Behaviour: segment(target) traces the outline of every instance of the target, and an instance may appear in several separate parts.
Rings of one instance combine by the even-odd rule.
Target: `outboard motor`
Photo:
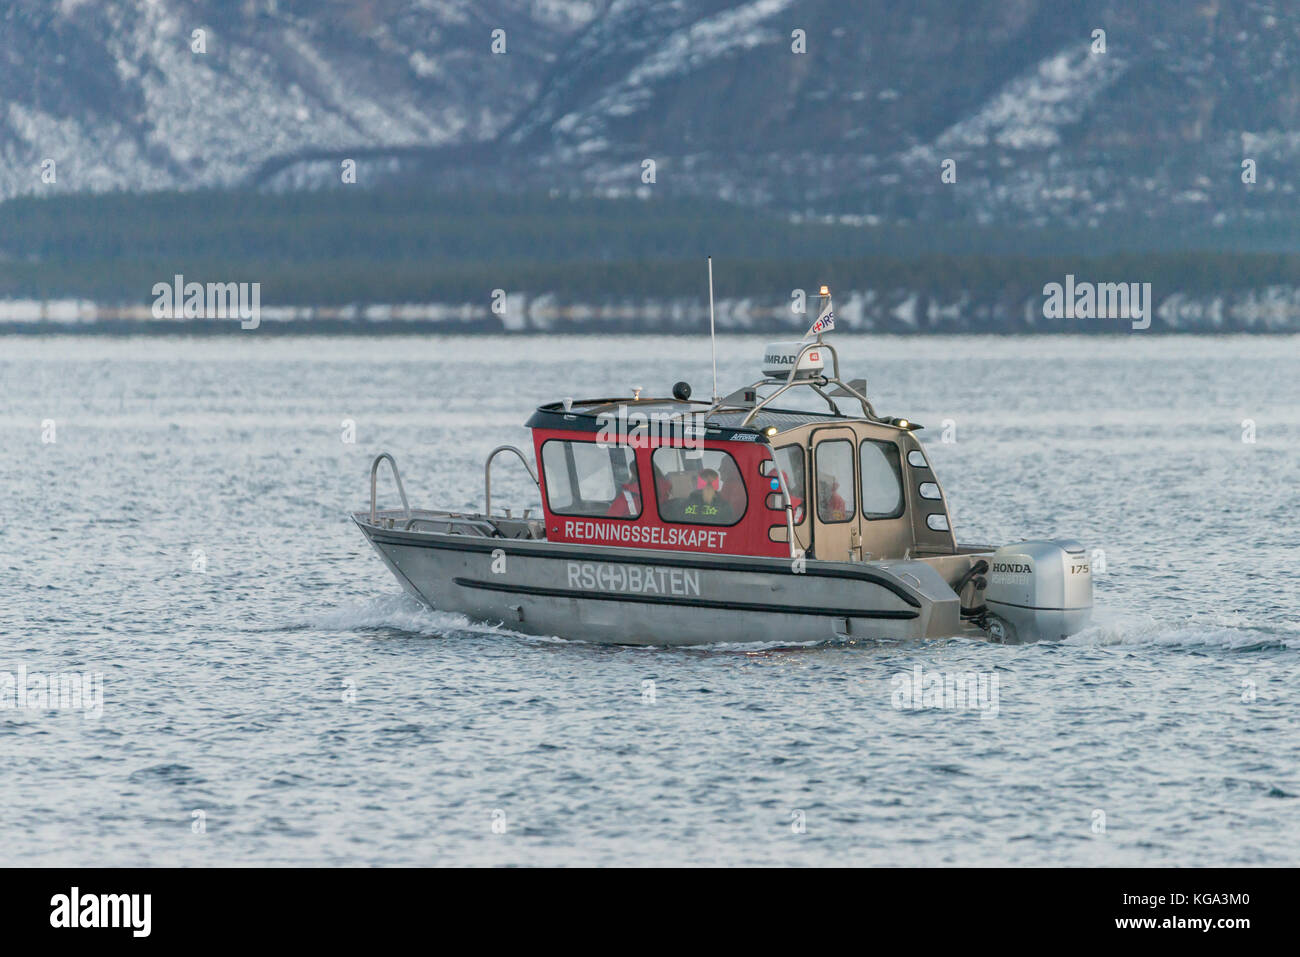
[[[1093,603],[1090,559],[1084,547],[1073,540],[1027,541],[1001,547],[993,554],[984,598],[988,612],[988,630],[995,640],[1011,643],[1061,639],[1079,631],[1089,622]]]

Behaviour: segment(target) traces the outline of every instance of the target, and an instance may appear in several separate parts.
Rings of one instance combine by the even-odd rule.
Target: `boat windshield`
[[[612,517],[635,518],[641,513],[641,495],[636,468],[634,451],[626,446],[603,446],[593,442],[550,440],[542,446],[542,460],[547,498],[550,509],[554,514],[597,515]]]
[[[688,524],[734,525],[743,517],[747,506],[747,495],[739,469],[731,455],[723,451],[661,447],[655,451],[652,458],[656,479],[660,517],[663,521]]]

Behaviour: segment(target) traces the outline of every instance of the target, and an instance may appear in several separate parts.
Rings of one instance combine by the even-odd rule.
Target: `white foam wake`
[[[1236,652],[1272,649],[1300,649],[1300,624],[1279,621],[1262,625],[1245,621],[1237,616],[1199,616],[1180,621],[1162,621],[1136,614],[1113,614],[1066,640],[1067,644],[1107,646],[1161,646],[1173,648],[1216,648]]]
[[[542,641],[559,640],[521,634],[500,626],[474,621],[461,614],[431,610],[405,593],[397,592],[337,607],[313,616],[302,624],[306,627],[326,631],[368,631],[391,630],[434,637],[445,637],[459,633],[492,634]]]

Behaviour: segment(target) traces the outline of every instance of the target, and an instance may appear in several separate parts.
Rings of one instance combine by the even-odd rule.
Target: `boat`
[[[393,454],[379,453],[370,468],[370,508],[351,517],[405,590],[427,606],[520,632],[611,644],[678,645],[925,639],[964,636],[1011,644],[1064,638],[1086,627],[1092,610],[1091,564],[1086,548],[1070,538],[993,545],[957,544],[942,485],[910,419],[878,415],[868,398],[865,379],[843,380],[837,351],[826,337],[834,318],[829,289],[823,286],[819,320],[802,340],[767,345],[758,379],[724,396],[696,400],[688,383],[676,382],[667,398],[632,395],[545,403],[528,418],[532,450],[499,445],[484,465],[484,508],[479,512],[411,508]],[[490,485],[494,461],[503,454],[518,456],[537,490],[540,506],[494,512]],[[391,467],[402,508],[377,509],[377,480],[384,462]]]

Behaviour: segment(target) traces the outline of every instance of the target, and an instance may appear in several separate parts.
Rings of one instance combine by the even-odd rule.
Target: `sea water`
[[[255,330],[205,338],[0,337],[0,865],[462,864],[1239,865],[1300,863],[1300,522],[1300,342],[1294,338],[834,336],[846,377],[865,376],[877,411],[917,420],[964,543],[1069,536],[1088,545],[1095,569],[1095,624],[1066,642],[1007,647],[959,639],[896,643],[859,639],[792,648],[776,632],[689,650],[613,647],[519,634],[412,603],[347,516],[368,506],[370,461],[381,450],[394,452],[413,506],[482,508],[485,454],[501,443],[527,444],[523,423],[539,402],[615,394],[667,395],[677,379],[713,391],[706,338],[474,337],[275,337]],[[758,378],[763,340],[728,336],[719,341],[718,383],[725,392]],[[500,459],[493,474],[494,505],[536,508],[536,492],[516,461]],[[387,474],[380,476],[380,505],[398,503]]]

